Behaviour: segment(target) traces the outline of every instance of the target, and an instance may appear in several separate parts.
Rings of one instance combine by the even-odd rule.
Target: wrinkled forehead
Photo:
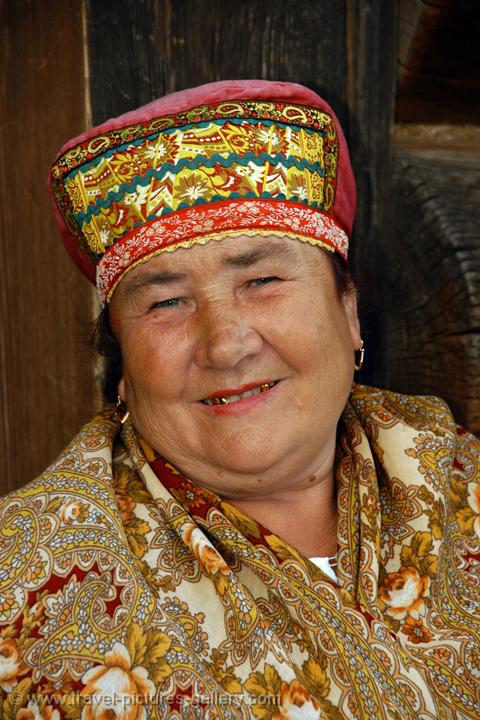
[[[238,271],[251,269],[266,272],[270,270],[289,270],[307,265],[321,267],[327,266],[329,252],[307,242],[302,242],[287,236],[233,236],[188,248],[178,248],[171,252],[151,256],[134,268],[121,279],[112,297],[111,302],[139,291],[150,285],[165,285],[185,281],[192,281],[201,285],[229,279]]]

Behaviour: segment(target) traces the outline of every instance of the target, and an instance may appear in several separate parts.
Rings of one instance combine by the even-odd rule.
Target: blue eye
[[[152,304],[149,308],[149,310],[160,308],[170,308],[177,307],[180,302],[180,298],[172,298],[165,300],[156,302]]]
[[[249,282],[250,285],[256,287],[260,287],[275,281],[279,281],[279,278],[275,276],[265,276],[267,277],[262,277],[254,279]]]

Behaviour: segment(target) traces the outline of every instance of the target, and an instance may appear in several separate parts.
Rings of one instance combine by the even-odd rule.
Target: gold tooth
[[[214,405],[229,404],[230,402],[228,398],[222,397],[213,397],[215,398],[211,398],[211,404]]]
[[[211,399],[212,404],[215,405],[226,404],[230,404],[230,400],[228,398],[224,397],[216,397]],[[271,388],[272,386],[273,388],[274,383],[268,384],[270,383],[265,383],[260,386],[260,392],[265,392]]]

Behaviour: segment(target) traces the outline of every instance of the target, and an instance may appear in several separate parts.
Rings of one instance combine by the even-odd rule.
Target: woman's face
[[[336,427],[351,388],[355,349],[361,344],[354,292],[338,297],[331,262],[325,251],[290,238],[234,237],[158,255],[129,272],[116,289],[110,305],[111,325],[122,349],[124,373],[118,392],[126,403],[139,433],[161,454],[194,480],[226,497],[245,497],[257,492],[266,494],[314,472],[317,464],[334,452]]]

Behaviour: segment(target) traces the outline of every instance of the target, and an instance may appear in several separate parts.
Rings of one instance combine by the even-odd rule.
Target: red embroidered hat
[[[119,280],[132,268],[156,254],[232,235],[278,235],[292,237],[346,257],[356,204],[355,184],[343,131],[329,105],[314,92],[298,84],[257,80],[215,82],[169,95],[100,125],[64,145],[50,171],[50,185],[56,219],[68,252],[86,276],[96,284],[102,302],[108,302]]]

